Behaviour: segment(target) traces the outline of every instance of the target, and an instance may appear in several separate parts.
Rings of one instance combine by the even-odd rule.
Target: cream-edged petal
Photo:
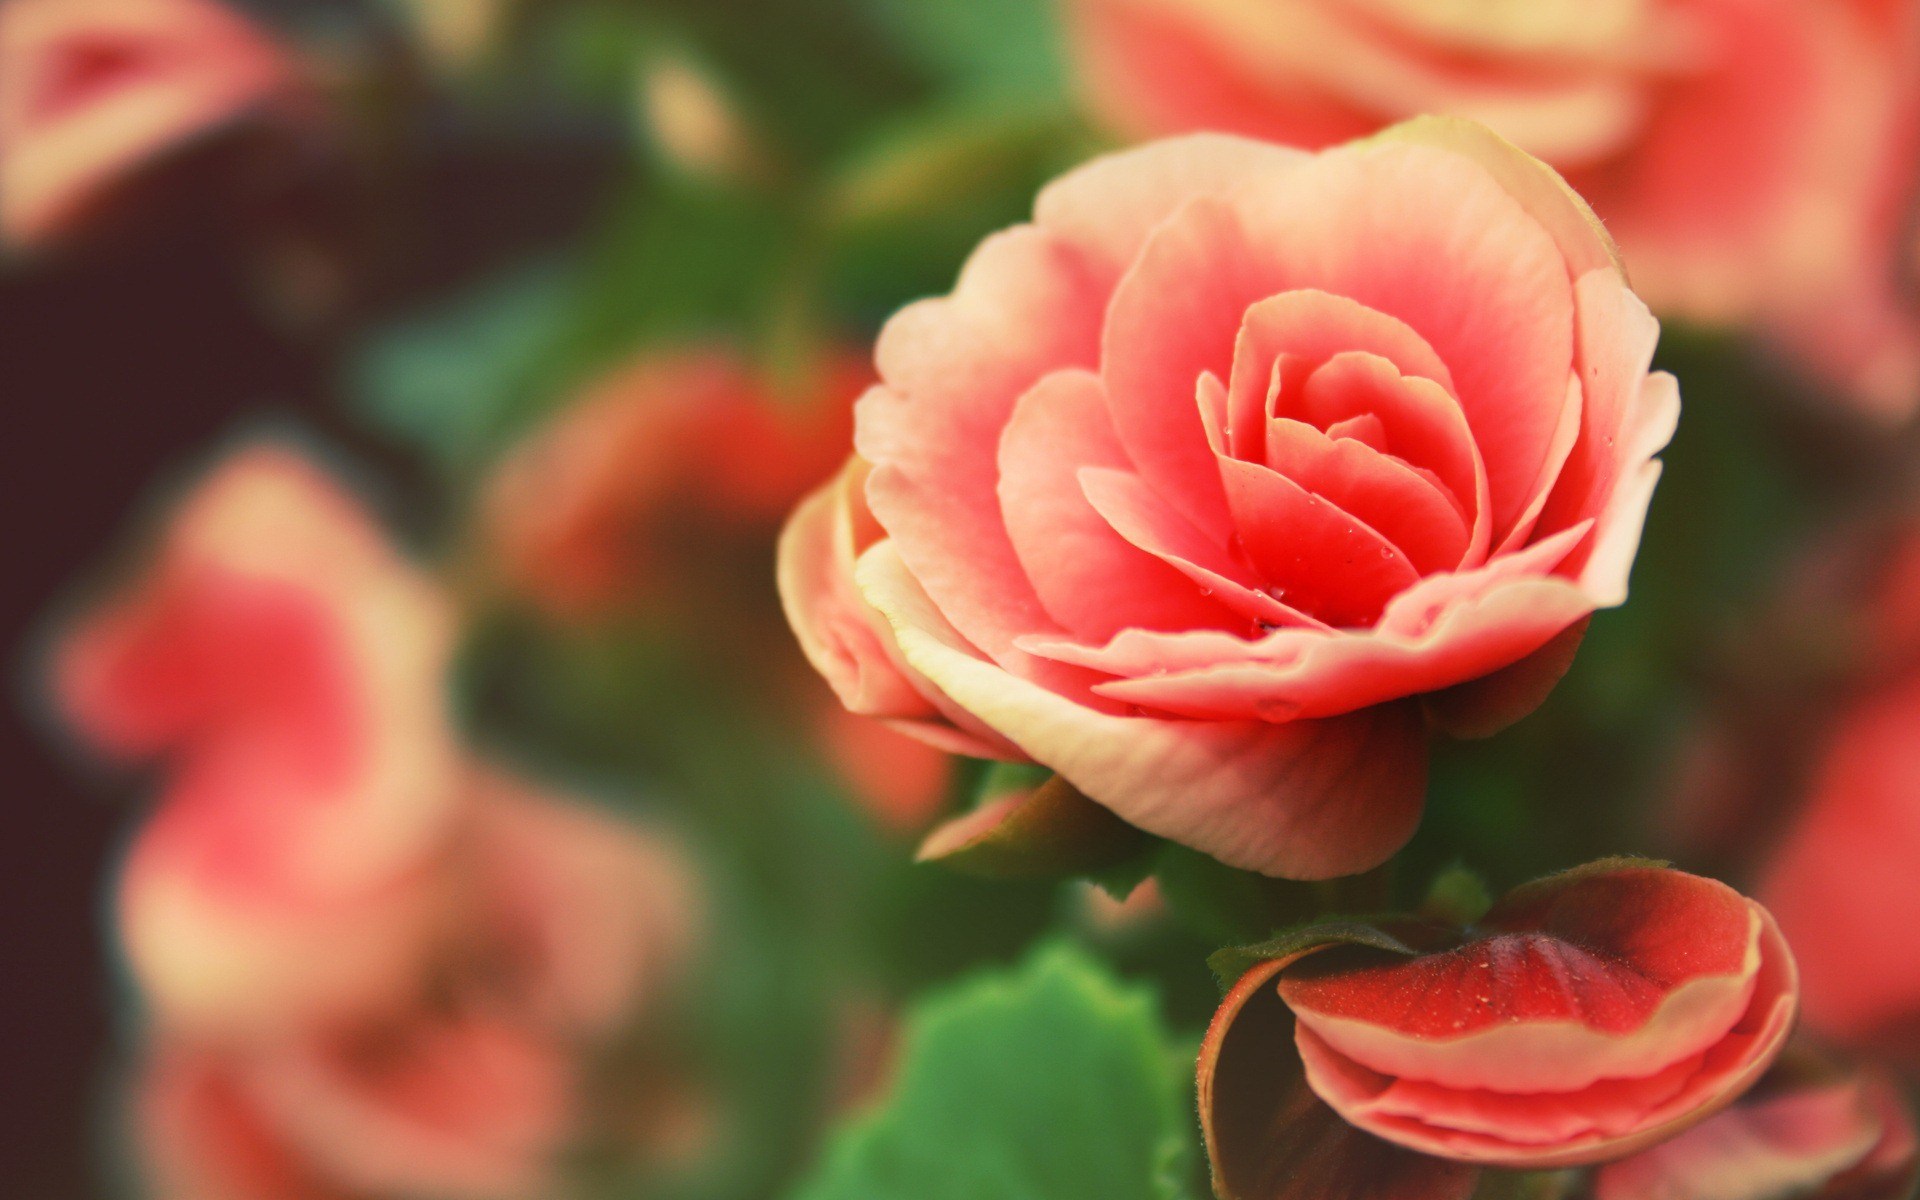
[[[1424,798],[1426,749],[1418,717],[1405,706],[1383,706],[1342,720],[1275,725],[1261,722],[1188,722],[1100,711],[1031,684],[937,633],[927,597],[884,543],[862,559],[860,581],[864,595],[891,620],[906,658],[949,697],[1131,824],[1201,850],[1237,867],[1291,878],[1328,878],[1368,869],[1389,857],[1413,833]]]

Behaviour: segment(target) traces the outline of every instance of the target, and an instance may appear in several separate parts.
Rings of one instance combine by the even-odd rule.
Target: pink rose
[[[1533,709],[1565,669],[1590,614],[1620,601],[1678,401],[1672,378],[1647,371],[1658,327],[1630,291],[1594,218],[1551,171],[1470,123],[1425,119],[1364,142],[1313,155],[1217,135],[1169,141],[1095,162],[1054,183],[1039,198],[1036,220],[983,243],[950,296],[913,305],[890,321],[876,350],[881,382],[858,405],[855,462],[798,510],[782,539],[781,593],[803,649],[847,705],[961,753],[1036,760],[1130,823],[1252,870],[1307,879],[1356,872],[1382,862],[1410,837],[1423,803],[1426,727],[1485,735]]]
[[[1820,1200],[1908,1200],[1920,1175],[1913,1115],[1895,1083],[1879,1073],[1830,1064],[1810,1054],[1789,1052],[1759,1085],[1730,1108],[1668,1142],[1600,1169],[1593,1183],[1593,1200],[1771,1200],[1788,1195]]]
[[[461,771],[444,681],[454,634],[451,611],[439,591],[391,547],[354,498],[294,452],[258,444],[230,456],[192,489],[133,575],[77,618],[60,642],[52,664],[57,701],[75,730],[112,758],[164,766],[156,810],[129,848],[116,905],[127,954],[143,990],[166,1021],[224,1027],[306,1018],[385,1002],[412,979],[421,944],[438,934],[453,898],[441,861],[458,808]]]
[[[1592,865],[1518,888],[1465,930],[1418,918],[1307,929],[1220,959],[1241,973],[1210,1027],[1198,1061],[1200,1107],[1218,1193],[1227,1200],[1319,1196],[1333,1179],[1352,1195],[1463,1196],[1473,1191],[1472,1167],[1555,1168],[1615,1160],[1672,1137],[1732,1102],[1757,1080],[1779,1052],[1792,1025],[1796,992],[1794,960],[1765,910],[1717,882],[1648,864],[1616,860]]]
[[[288,55],[245,19],[214,0],[11,0],[0,8],[0,237],[20,245],[39,244],[63,237],[92,218],[131,180],[196,141],[231,125],[293,87],[297,70]]]
[[[412,1195],[482,1200],[552,1196],[559,1155],[583,1134],[582,1078],[589,1056],[669,994],[687,960],[696,916],[686,872],[668,848],[603,815],[483,770],[473,776],[463,941],[415,965],[414,994],[406,1004],[343,1024],[289,1026],[244,1043],[164,1034],[141,1082],[137,1115],[151,1179],[168,1200],[296,1200]]]
[[[1426,112],[1478,119],[1563,172],[1604,218],[1625,249],[1639,290],[1657,308],[1715,321],[1751,318],[1775,288],[1790,288],[1820,266],[1832,233],[1831,197],[1882,153],[1874,116],[1886,89],[1889,37],[1872,30],[1856,6],[1836,0],[1555,0],[1491,5],[1409,0],[1063,0],[1075,63],[1091,104],[1119,129],[1138,137],[1199,130],[1234,131],[1317,148]]]

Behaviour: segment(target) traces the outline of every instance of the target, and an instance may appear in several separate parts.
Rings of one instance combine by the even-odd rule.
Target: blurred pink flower
[[[258,444],[231,456],[198,483],[169,519],[134,574],[70,625],[53,656],[54,687],[62,711],[80,735],[114,758],[158,764],[163,781],[155,812],[130,845],[116,903],[125,950],[143,990],[163,1021],[226,1027],[309,1019],[385,1003],[414,982],[422,944],[438,936],[454,900],[443,862],[458,810],[461,767],[450,724],[444,680],[454,635],[450,606],[434,585],[394,551],[353,498],[298,454]]]
[[[1775,1200],[1786,1195],[1818,1200],[1907,1200],[1920,1176],[1912,1114],[1897,1085],[1877,1072],[1842,1068],[1790,1052],[1767,1078],[1729,1109],[1664,1144],[1600,1169],[1594,1182],[1593,1200]]]
[[[783,397],[756,376],[735,351],[715,345],[665,351],[651,350],[596,383],[508,455],[498,466],[480,513],[487,541],[508,584],[562,618],[581,619],[685,590],[711,601],[685,577],[734,552],[758,558],[788,507],[833,472],[851,432],[851,404],[872,375],[848,359],[828,364],[806,396]]]
[[[1593,611],[1620,603],[1679,398],[1671,377],[1647,371],[1659,328],[1630,290],[1597,221],[1552,171],[1468,122],[1434,118],[1317,155],[1219,135],[1174,139],[1091,163],[1043,191],[1034,223],[996,234],[975,251],[952,295],[910,306],[891,320],[876,348],[881,383],[859,402],[854,462],[798,509],[781,543],[781,594],[803,650],[847,706],[960,753],[1039,761],[1124,820],[1244,868],[1303,879],[1353,873],[1385,861],[1414,831],[1424,796],[1426,726],[1484,736],[1533,710],[1565,670]]]
[[[1792,286],[1768,290],[1762,304],[1765,332],[1790,355],[1857,402],[1866,412],[1891,421],[1911,417],[1920,407],[1920,3],[1900,0],[1877,5],[1878,36],[1891,52],[1857,67],[1875,87],[1863,96],[1856,91],[1845,127],[1833,134],[1842,145],[1872,137],[1854,170],[1828,169],[1824,223],[1807,229]]]
[[[589,1133],[581,1087],[594,1050],[659,1007],[686,968],[698,915],[687,872],[669,848],[619,821],[493,772],[475,772],[471,820],[461,866],[468,884],[460,940],[416,964],[415,993],[405,1004],[344,1023],[289,1027],[247,1042],[163,1034],[140,1086],[137,1115],[146,1158],[163,1196],[195,1200],[286,1200],[290,1197],[434,1196],[481,1200],[552,1196],[559,1154]]]
[[[1118,128],[1139,137],[1195,130],[1234,131],[1317,148],[1426,112],[1476,118],[1556,167],[1596,208],[1625,249],[1636,287],[1656,309],[1713,321],[1747,320],[1827,266],[1841,228],[1835,203],[1876,167],[1885,151],[1883,113],[1896,39],[1872,28],[1863,5],[1831,0],[1548,0],[1496,5],[1413,0],[1063,0],[1079,73],[1090,102]]]
[[[246,117],[295,86],[296,66],[261,30],[216,0],[11,0],[0,7],[0,240],[33,246],[63,237],[96,215],[123,188],[162,160]]]
[[[1805,1020],[1810,1029],[1837,1042],[1896,1054],[1920,1064],[1920,956],[1907,952],[1920,921],[1920,890],[1913,869],[1920,850],[1920,675],[1912,675],[1859,702],[1843,715],[1813,777],[1810,799],[1763,872],[1758,892],[1775,912],[1801,959],[1805,977]]]

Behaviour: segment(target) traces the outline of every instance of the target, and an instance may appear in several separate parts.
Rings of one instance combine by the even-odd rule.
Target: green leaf
[[[795,1195],[795,1200],[1183,1200],[1190,1148],[1184,1082],[1187,1064],[1174,1054],[1149,994],[1123,986],[1078,950],[1044,949],[1018,972],[975,979],[922,1003],[909,1018],[900,1070],[891,1096],[880,1109],[842,1129],[831,1142],[820,1169]]]

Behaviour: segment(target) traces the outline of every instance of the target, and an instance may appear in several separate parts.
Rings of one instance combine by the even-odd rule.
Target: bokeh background
[[[910,862],[917,837],[980,790],[982,772],[843,717],[793,649],[773,592],[773,540],[784,512],[839,464],[875,330],[903,302],[945,290],[979,238],[1024,216],[1045,180],[1128,136],[1086,87],[1056,7],[1037,0],[221,0],[277,54],[269,83],[208,121],[135,145],[64,208],[19,208],[42,183],[17,166],[34,128],[17,103],[0,135],[0,210],[15,197],[0,278],[0,375],[11,431],[0,481],[0,628],[15,699],[0,720],[0,770],[11,795],[0,877],[8,962],[0,992],[0,1192],[25,1199],[124,1194],[142,1168],[123,1102],[151,1040],[149,1008],[127,968],[112,898],[125,849],[159,788],[154,770],[110,766],[58,697],[60,649],[99,595],[123,584],[206,473],[253,444],[290,446],[345,482],[368,523],[451,599],[460,647],[446,682],[464,744],[674,845],[701,896],[680,1011],[649,1036],[686,1086],[667,1147],[623,1145],[579,1170],[607,1195],[778,1196],[804,1175],[835,1120],[882,1089],[897,1013],[928,990],[1054,937],[1074,941],[1151,990],[1179,1037],[1198,1029],[1214,1002],[1206,951],[1269,925],[1295,900],[1284,890],[1169,851],[1156,885],[1124,907],[1087,883],[979,881]],[[1600,615],[1573,671],[1544,710],[1495,742],[1442,748],[1428,818],[1404,869],[1419,880],[1463,856],[1502,886],[1606,852],[1655,852],[1744,883],[1795,807],[1832,714],[1898,657],[1863,633],[1907,530],[1919,447],[1898,394],[1870,402],[1771,325],[1716,324],[1669,319],[1658,364],[1679,374],[1686,405],[1625,609]],[[26,91],[25,9],[60,10],[59,0],[1,0],[0,93]],[[74,66],[76,104],[126,65],[110,55]],[[1895,321],[1918,321],[1907,262]],[[1914,90],[1904,50],[1887,88]],[[1905,161],[1911,146],[1894,139],[1875,161]]]

